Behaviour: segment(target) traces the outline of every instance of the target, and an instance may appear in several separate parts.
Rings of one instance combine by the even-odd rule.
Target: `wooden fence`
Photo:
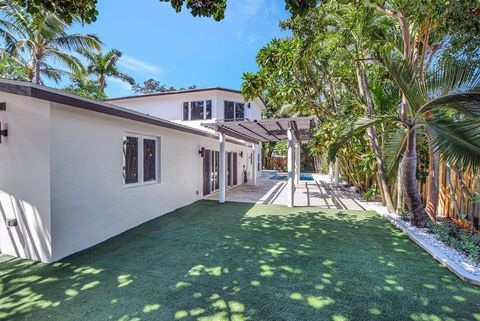
[[[480,201],[479,193],[480,187],[480,178],[477,172],[476,176],[471,170],[464,172],[456,171],[454,168],[450,169],[443,163],[441,163],[439,177],[439,203],[438,214],[445,217],[462,221],[464,225],[469,225],[474,227],[478,230],[480,228],[479,223]],[[425,203],[428,190],[426,184],[420,183],[419,182],[419,190],[422,191],[422,198]]]
[[[264,160],[263,165],[264,169],[281,171],[283,172],[287,170],[287,158],[285,157],[265,157]]]

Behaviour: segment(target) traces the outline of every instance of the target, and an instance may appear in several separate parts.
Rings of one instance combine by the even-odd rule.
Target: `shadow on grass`
[[[435,261],[389,223],[369,212],[301,208],[291,209],[279,206],[230,203],[220,205],[215,202],[201,201],[151,221],[92,248],[53,264],[45,264],[5,257],[0,258],[0,319],[13,320],[196,320],[204,321],[287,320],[480,320],[480,288],[462,282]]]

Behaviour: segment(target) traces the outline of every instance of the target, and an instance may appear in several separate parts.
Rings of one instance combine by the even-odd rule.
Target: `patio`
[[[294,192],[295,206],[301,206],[306,207],[310,206],[315,207],[333,209],[364,210],[368,208],[366,202],[349,189],[335,186],[327,175],[319,174],[313,174],[313,181],[300,181],[296,187]],[[288,197],[287,181],[271,179],[273,172],[268,171],[264,171],[261,178],[257,178],[256,185],[246,184],[231,188],[226,191],[226,201],[239,202],[282,205],[286,204]],[[204,199],[214,200],[218,200],[218,193],[209,195]]]
[[[53,264],[46,264],[0,256],[0,319],[9,320],[197,320],[201,321],[280,320],[480,320],[480,288],[461,281],[389,223],[372,212],[304,207],[288,208],[284,206],[206,201],[201,201],[155,219],[92,248]]]

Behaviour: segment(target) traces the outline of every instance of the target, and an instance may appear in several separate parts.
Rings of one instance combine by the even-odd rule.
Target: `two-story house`
[[[213,131],[202,126],[202,123],[221,121],[259,120],[265,107],[264,102],[259,98],[246,102],[240,91],[218,87],[214,88],[194,89],[178,91],[162,92],[140,95],[120,97],[111,99],[107,102],[129,109],[156,117],[172,121],[180,124],[212,133]],[[227,150],[227,176],[226,183],[228,187],[251,181],[253,173],[252,168],[252,159],[256,160],[256,175],[260,175],[261,163],[261,143],[255,149],[257,154],[255,159],[252,154],[252,150],[247,148],[240,152],[247,157],[239,157],[238,152]],[[203,169],[203,196],[219,190],[218,166],[218,147],[205,150]]]
[[[39,85],[20,81],[0,80],[0,253],[47,262],[51,262],[96,244],[144,222],[199,200],[223,187],[239,185],[254,180],[254,175],[260,168],[260,148],[256,145],[214,132],[200,125],[225,119],[234,120],[259,119],[264,105],[260,99],[246,102],[238,91],[219,88],[201,89],[119,98],[106,103],[83,98]],[[225,175],[220,178],[220,156],[225,157]],[[224,149],[225,154],[220,155],[220,148]]]

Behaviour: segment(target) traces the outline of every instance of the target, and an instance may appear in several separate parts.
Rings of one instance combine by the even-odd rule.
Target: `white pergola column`
[[[294,183],[294,174],[295,176],[294,169],[295,158],[294,151],[294,139],[293,130],[289,124],[287,131],[287,139],[288,139],[287,143],[288,147],[287,156],[287,167],[288,171],[287,182],[287,207],[294,207],[294,194],[295,190]]]
[[[329,165],[329,176],[331,184],[333,182],[334,174],[333,167],[334,167],[332,162],[330,160]]]
[[[295,184],[297,187],[300,183],[300,155],[301,151],[300,146],[300,142],[296,142],[295,147],[295,154],[294,159],[295,157]]]
[[[339,159],[337,156],[335,159],[335,187],[339,187]]]
[[[225,134],[221,132],[219,134],[219,203],[225,203],[226,187],[226,165],[225,144]]]
[[[256,144],[254,143],[252,143],[252,181],[253,185],[256,185],[257,183],[257,159]]]

